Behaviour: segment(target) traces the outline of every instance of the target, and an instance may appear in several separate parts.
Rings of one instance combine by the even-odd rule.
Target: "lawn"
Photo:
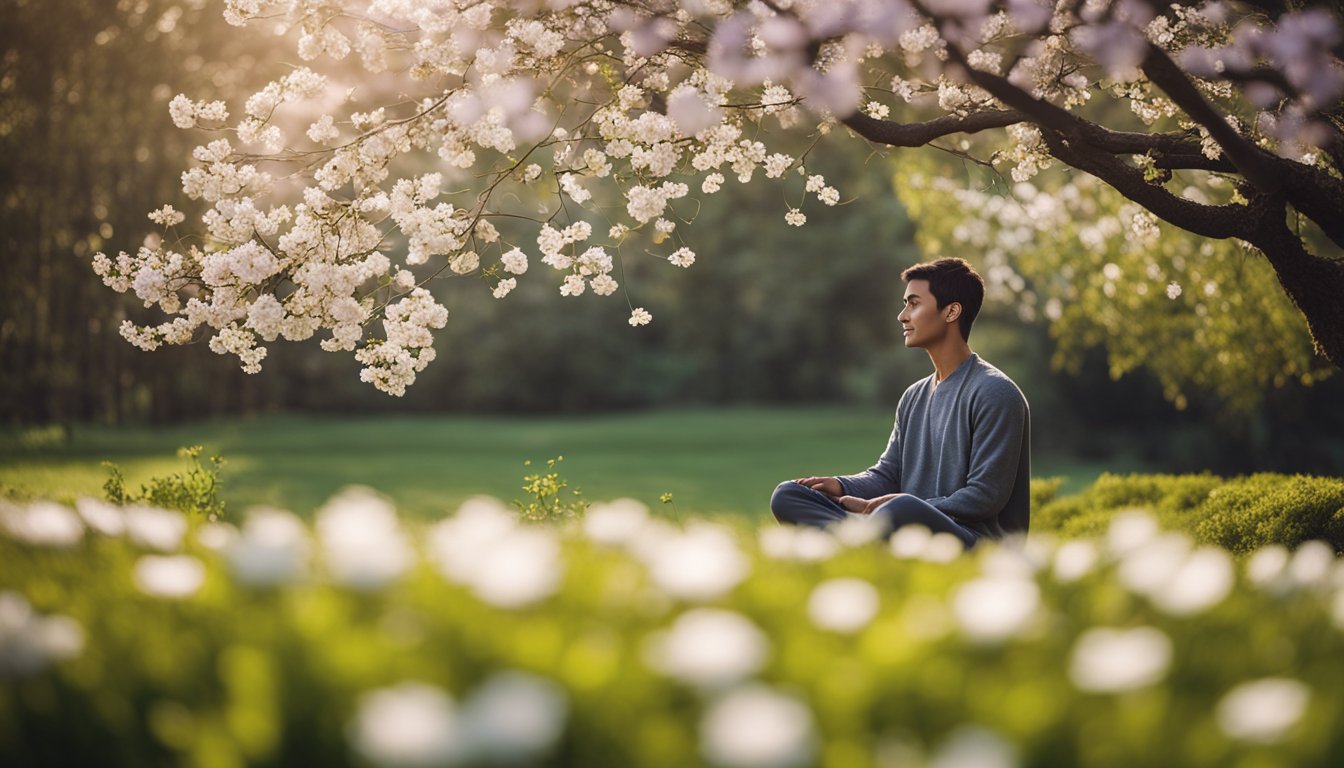
[[[828,474],[856,471],[873,463],[889,436],[891,413],[882,409],[809,407],[674,410],[602,416],[531,418],[448,416],[357,417],[273,416],[152,428],[78,427],[65,436],[51,430],[0,435],[0,487],[35,496],[66,497],[98,494],[107,475],[101,461],[118,463],[132,488],[151,477],[176,472],[186,465],[174,455],[178,447],[198,444],[225,457],[224,498],[232,511],[256,504],[284,505],[305,516],[341,487],[352,484],[369,485],[393,497],[405,514],[417,517],[440,517],[470,495],[487,494],[510,500],[521,498],[521,476],[544,467],[545,460],[562,454],[561,475],[592,501],[630,495],[654,506],[662,493],[673,493],[675,514],[766,516],[769,493],[780,480],[811,473]],[[1091,462],[1039,454],[1033,456],[1034,477],[1065,476],[1065,491],[1078,491],[1102,472],[1143,469],[1125,462]]]

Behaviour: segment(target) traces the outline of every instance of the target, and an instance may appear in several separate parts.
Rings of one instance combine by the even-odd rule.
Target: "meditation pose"
[[[1030,421],[1027,400],[1009,377],[971,351],[967,341],[984,296],[984,280],[963,259],[945,258],[911,267],[901,274],[907,285],[900,315],[905,347],[925,349],[934,365],[934,373],[909,387],[899,401],[889,443],[875,466],[859,474],[835,477],[808,477],[779,484],[770,500],[773,513],[781,523],[826,527],[852,514],[869,515],[880,522],[886,536],[900,527],[914,524],[955,535],[968,549],[983,537],[998,538],[1011,534],[1025,535],[1029,525]]]

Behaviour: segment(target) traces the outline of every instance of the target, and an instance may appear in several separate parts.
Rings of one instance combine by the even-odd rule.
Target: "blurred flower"
[[[316,529],[322,545],[326,565],[335,580],[353,588],[367,590],[378,589],[397,578],[412,565],[413,552],[406,538],[400,529],[395,511],[390,503],[370,489],[354,486],[345,489],[329,500],[317,513]]]
[[[1014,746],[994,731],[976,725],[963,725],[954,730],[929,761],[928,768],[1014,768],[1018,763]]]
[[[653,580],[662,590],[675,597],[695,601],[714,599],[737,586],[749,574],[750,562],[737,547],[731,531],[717,524],[699,522],[691,524],[684,532],[667,537],[657,545],[643,547],[636,553],[644,562]]]
[[[1231,593],[1235,580],[1234,568],[1231,558],[1225,550],[1217,547],[1201,547],[1187,557],[1163,588],[1152,594],[1151,599],[1157,607],[1172,615],[1187,616],[1201,612],[1223,601]]]
[[[1324,541],[1313,540],[1302,543],[1296,550],[1286,569],[1295,584],[1301,587],[1316,587],[1325,586],[1332,575],[1336,560],[1336,555],[1333,548]]]
[[[916,559],[922,556],[932,537],[932,531],[925,526],[916,524],[903,526],[892,533],[889,542],[890,550],[895,557],[902,559]]]
[[[25,677],[42,671],[48,664],[74,658],[82,653],[85,643],[84,630],[74,619],[61,615],[42,616],[35,612],[24,596],[16,592],[0,592],[0,678]]]
[[[980,567],[983,574],[988,577],[1007,579],[1033,579],[1035,572],[1044,564],[1033,560],[1024,550],[1012,546],[1010,540],[1006,540],[994,546],[987,546],[980,549],[982,553]]]
[[[146,555],[139,558],[134,566],[133,575],[136,586],[143,592],[152,596],[179,599],[188,597],[196,593],[204,583],[205,569],[201,561],[195,557],[184,555],[163,556],[157,555]]]
[[[814,758],[816,743],[812,714],[804,703],[795,697],[780,693],[760,684],[750,684],[735,689],[713,704],[702,718],[700,725],[700,744],[702,753],[712,764],[737,768],[786,768],[811,764]]]
[[[375,690],[361,696],[355,718],[348,729],[349,739],[357,752],[374,764],[394,768],[419,768],[423,766],[439,766],[454,760],[461,753],[460,730],[453,700],[438,688],[423,683],[407,682],[394,687]]]
[[[1126,549],[1117,572],[1117,579],[1133,593],[1150,596],[1164,589],[1180,567],[1191,546],[1190,537],[1180,533],[1167,533],[1152,537],[1135,546]]]
[[[130,539],[137,544],[164,552],[177,551],[187,530],[187,519],[182,513],[143,505],[132,505],[125,507],[126,529]]]
[[[1004,640],[1025,630],[1035,616],[1040,602],[1039,588],[1034,581],[1022,578],[1003,577],[999,578],[981,578],[966,583],[957,590],[952,605],[954,614],[963,631],[973,640],[991,642]]]
[[[1158,535],[1160,529],[1154,517],[1144,509],[1118,511],[1112,518],[1107,535],[1107,547],[1112,554],[1118,556],[1145,544]]]
[[[1311,693],[1305,683],[1292,679],[1271,677],[1241,684],[1225,695],[1217,705],[1216,716],[1219,727],[1227,736],[1244,741],[1260,743],[1273,743],[1281,741],[1306,712]]]
[[[862,546],[877,540],[885,535],[884,524],[871,516],[850,515],[826,530],[838,542],[848,547],[855,547]],[[798,530],[819,532],[819,529],[798,526]]]
[[[82,497],[76,500],[76,509],[83,520],[91,529],[105,536],[119,536],[124,534],[126,530],[126,518],[124,512],[119,506],[91,497]]]
[[[84,525],[74,511],[55,502],[39,501],[23,506],[0,501],[0,522],[14,539],[31,545],[64,548],[72,546],[82,539],[84,532]]]
[[[236,527],[227,523],[212,522],[201,525],[195,532],[196,541],[202,546],[211,551],[217,553],[222,552],[238,538],[239,533]]]
[[[759,671],[763,666],[769,653],[769,641],[762,631],[746,617],[739,613],[723,609],[699,608],[681,614],[670,629],[651,635],[643,652],[646,663],[657,671],[691,685],[708,688],[718,687],[735,683]]]
[[[649,511],[645,505],[635,499],[621,498],[610,502],[593,504],[585,513],[583,519],[583,529],[588,538],[598,543],[610,546],[624,545],[634,538],[649,519]]]
[[[463,751],[469,756],[467,760],[518,764],[535,764],[552,750],[563,734],[569,706],[565,691],[560,685],[541,677],[517,671],[497,672],[475,690],[463,705],[457,730],[463,737]]]
[[[816,627],[850,635],[866,627],[877,613],[880,603],[879,592],[870,582],[855,578],[839,578],[825,581],[813,589],[807,604],[808,616]]]
[[[758,542],[763,553],[769,557],[782,560],[795,560],[805,562],[815,562],[827,559],[834,555],[840,548],[840,542],[829,532],[814,527],[772,525],[761,528],[758,534]],[[835,530],[846,523],[842,522],[831,529]]]
[[[1076,581],[1091,572],[1097,561],[1098,555],[1096,547],[1092,542],[1083,540],[1072,540],[1064,543],[1056,550],[1053,565],[1053,573],[1056,580],[1061,583],[1070,583]]]
[[[286,511],[268,508],[255,508],[250,511],[240,535],[226,545],[224,553],[237,580],[247,585],[263,586],[289,583],[303,578],[307,572],[310,546],[305,526],[295,515]]]
[[[558,543],[550,532],[541,528],[520,526],[514,514],[498,500],[486,497],[476,497],[465,501],[454,517],[440,522],[431,529],[428,539],[431,556],[444,578],[471,588],[478,598],[496,607],[513,608],[529,604],[549,596],[559,587],[562,568]]]
[[[1076,641],[1070,658],[1069,673],[1074,684],[1079,690],[1101,693],[1115,693],[1146,687],[1162,680],[1171,664],[1172,648],[1170,640],[1161,630],[1151,627],[1120,629],[1099,627],[1087,630]]]
[[[1276,592],[1281,591],[1288,586],[1285,572],[1290,558],[1290,551],[1285,547],[1276,543],[1259,548],[1246,561],[1246,573],[1249,580],[1261,588]]]

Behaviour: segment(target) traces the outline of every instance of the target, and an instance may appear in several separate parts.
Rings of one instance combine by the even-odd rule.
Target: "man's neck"
[[[935,368],[935,385],[942,382],[966,361],[972,353],[968,344],[960,338],[949,338],[947,342],[926,349]]]

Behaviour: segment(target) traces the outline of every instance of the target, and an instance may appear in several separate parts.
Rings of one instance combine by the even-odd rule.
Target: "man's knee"
[[[772,494],[770,504],[771,510],[775,518],[782,523],[796,523],[798,514],[803,504],[809,501],[810,489],[794,480],[789,480],[779,484]]]
[[[901,493],[877,508],[874,513],[898,525],[914,522],[924,522],[927,503],[913,495]]]

